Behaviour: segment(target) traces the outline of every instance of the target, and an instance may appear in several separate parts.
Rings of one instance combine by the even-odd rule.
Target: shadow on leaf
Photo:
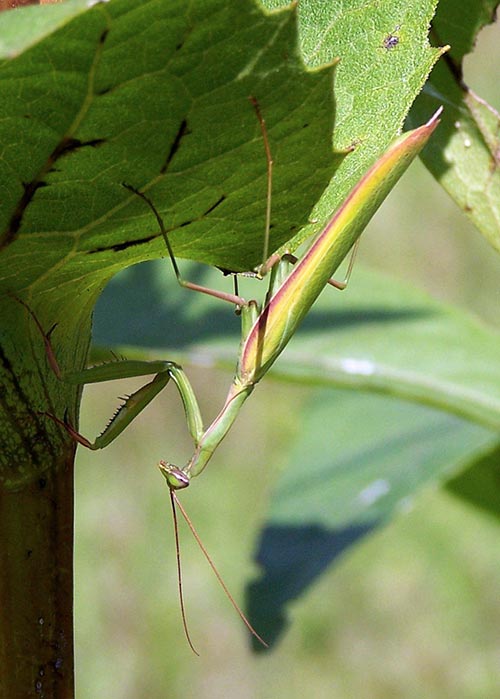
[[[302,594],[330,565],[342,552],[374,529],[379,523],[375,521],[369,524],[348,526],[340,529],[331,530],[315,525],[299,527],[289,526],[269,526],[264,529],[255,559],[263,570],[261,576],[248,585],[246,593],[248,615],[252,624],[272,648],[278,640],[288,625],[285,608],[287,604]],[[264,651],[263,647],[253,640],[252,645],[254,651]]]

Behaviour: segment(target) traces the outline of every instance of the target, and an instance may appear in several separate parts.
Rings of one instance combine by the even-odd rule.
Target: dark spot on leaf
[[[101,35],[99,40],[102,45],[106,40],[109,33],[109,30],[107,29],[103,31],[103,32]]]
[[[85,147],[96,147],[105,142],[105,139],[95,139],[87,141],[81,141],[77,138],[63,138],[50,157],[53,163],[60,157],[69,153]]]
[[[218,200],[205,211],[202,215],[203,217],[208,215],[212,212],[221,204],[225,201],[226,197],[225,195],[222,195]]]
[[[37,178],[28,183],[23,184],[24,192],[19,201],[12,215],[7,229],[4,235],[4,245],[9,244],[19,230],[26,209],[32,200],[37,190],[43,187],[48,186],[48,182],[43,181],[42,177],[53,170],[55,162],[66,154],[84,147],[96,147],[105,142],[105,139],[95,139],[84,142],[74,138],[64,137],[57,145],[47,160],[44,166],[40,171]]]
[[[35,182],[23,183],[24,192],[10,220],[8,230],[8,236],[13,237],[19,230],[25,210],[33,198],[37,189],[47,186],[45,182],[33,181]]]
[[[96,248],[89,250],[87,254],[92,254],[109,251],[118,252],[132,248],[136,246],[148,243],[154,240],[159,236],[153,235],[139,240],[129,241],[112,245],[108,247],[102,247]]]
[[[383,42],[383,45],[385,49],[390,50],[394,48],[398,45],[400,40],[397,36],[390,34],[386,36]]]
[[[347,154],[351,153],[355,151],[357,147],[361,145],[361,141],[359,139],[355,140],[345,148],[345,153]]]
[[[173,141],[168,154],[165,162],[160,171],[163,175],[165,173],[169,165],[179,148],[182,139],[186,134],[190,133],[188,127],[187,120],[183,119],[180,125],[176,135]]]

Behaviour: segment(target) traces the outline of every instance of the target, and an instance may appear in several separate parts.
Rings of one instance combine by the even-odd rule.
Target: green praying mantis
[[[256,99],[250,98],[260,123],[267,160],[267,201],[264,263],[253,272],[257,278],[269,277],[269,286],[262,308],[254,300],[248,301],[237,294],[228,294],[203,287],[181,279],[169,239],[162,220],[153,203],[145,194],[130,185],[123,185],[134,195],[142,198],[154,214],[163,237],[178,281],[186,288],[215,296],[235,305],[241,315],[242,337],[235,373],[223,406],[211,424],[205,428],[194,391],[183,369],[173,361],[117,361],[63,376],[51,348],[49,333],[45,333],[31,310],[26,306],[43,334],[49,363],[58,378],[76,384],[92,383],[154,374],[154,378],[127,398],[101,434],[92,443],[66,421],[51,415],[77,442],[92,450],[102,449],[116,439],[123,431],[170,381],[176,385],[184,408],[188,429],[194,444],[193,453],[184,466],[180,467],[165,460],[159,461],[159,468],[168,485],[174,520],[181,610],[185,633],[192,650],[196,653],[187,630],[183,600],[176,513],[177,504],[231,602],[251,632],[266,645],[249,623],[226,588],[177,497],[176,491],[188,486],[192,478],[202,473],[218,446],[227,434],[248,397],[282,352],[327,283],[343,289],[344,285],[333,281],[332,276],[355,245],[370,219],[407,168],[424,146],[439,122],[439,109],[425,125],[401,135],[363,176],[298,261],[292,254],[266,256],[271,217],[272,160],[265,123]]]

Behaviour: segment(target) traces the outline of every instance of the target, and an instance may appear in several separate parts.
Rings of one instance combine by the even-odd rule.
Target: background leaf
[[[421,155],[422,160],[435,177],[496,250],[500,250],[500,179],[499,166],[500,140],[500,117],[498,112],[464,83],[462,64],[464,56],[472,49],[481,28],[494,20],[498,0],[455,2],[451,0],[441,0],[433,22],[432,37],[439,43],[450,43],[451,49],[436,68],[424,91],[417,100],[409,117],[409,124],[417,124],[423,116],[440,104],[444,105],[443,121],[439,132]]]
[[[446,485],[447,490],[455,495],[496,516],[500,517],[500,448],[496,447],[486,454],[468,469],[450,480]]]
[[[47,6],[41,11],[35,6],[23,7],[23,12],[1,12],[0,17],[0,59],[9,59],[14,58],[31,47],[42,41],[75,17],[87,11],[93,3],[88,0],[72,0],[68,2]]]
[[[271,644],[278,640],[287,624],[285,608],[307,590],[338,556],[403,509],[424,486],[440,484],[460,470],[480,464],[497,443],[500,410],[498,333],[456,309],[449,308],[417,290],[357,266],[352,283],[343,295],[327,288],[271,374],[286,382],[297,382],[303,385],[344,386],[403,396],[424,405],[433,405],[496,429],[491,431],[444,413],[388,398],[326,390],[317,393],[303,412],[281,464],[283,472],[272,497],[270,512],[261,534],[256,560],[263,573],[248,589],[248,608],[254,624]],[[119,277],[104,293],[97,310],[96,337],[103,345],[113,345],[119,336],[131,347],[138,341],[187,363],[230,367],[235,358],[229,347],[238,341],[238,319],[227,316],[227,310],[214,300],[176,288],[165,262],[131,269],[122,288]],[[217,284],[216,273],[201,276],[186,272],[199,283]],[[252,292],[259,286],[254,280],[247,282]],[[128,298],[120,290],[135,288]],[[110,335],[113,317],[116,336]],[[167,324],[173,333],[164,334]]]
[[[248,588],[248,607],[252,622],[271,644],[280,636],[286,624],[284,607],[303,592],[340,554],[400,510],[407,509],[415,493],[423,487],[444,481],[454,472],[480,459],[499,439],[494,433],[441,413],[387,398],[323,390],[317,392],[304,412],[304,419],[286,462],[286,467],[274,489],[268,516],[260,538],[255,560],[262,568],[261,576]]]
[[[350,287],[342,294],[326,289],[271,372],[280,379],[305,384],[356,388],[391,394],[452,412],[497,430],[500,424],[500,357],[498,333],[463,312],[440,303],[425,294],[399,282],[357,266]],[[208,362],[233,368],[235,360],[235,348],[239,335],[239,322],[219,301],[179,289],[165,262],[135,270],[106,289],[97,307],[94,340],[104,347],[140,345],[160,350],[167,356],[175,356],[181,361]],[[222,280],[213,272],[202,276],[194,275],[194,280],[214,286]],[[248,284],[248,298],[264,286],[253,280]]]

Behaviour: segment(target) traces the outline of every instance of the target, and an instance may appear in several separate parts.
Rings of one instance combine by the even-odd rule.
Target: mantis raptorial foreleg
[[[200,410],[194,393],[185,373],[178,364],[168,361],[143,361],[122,360],[85,369],[80,372],[61,376],[61,379],[69,383],[80,385],[144,376],[155,374],[152,380],[125,398],[123,404],[119,407],[102,433],[92,442],[80,434],[66,421],[50,415],[52,419],[65,428],[70,435],[79,443],[92,450],[99,450],[111,444],[163,389],[172,380],[177,388],[182,399],[189,431],[195,444],[203,433],[203,427]]]
[[[195,394],[187,376],[181,367],[174,362],[166,360],[143,361],[137,360],[119,360],[87,368],[79,372],[64,373],[60,367],[52,347],[50,337],[57,326],[53,325],[48,332],[45,332],[38,318],[29,305],[19,297],[14,297],[28,311],[43,339],[48,363],[54,374],[59,380],[76,385],[82,385],[151,375],[155,375],[151,381],[124,399],[124,403],[119,407],[102,433],[92,442],[81,434],[65,419],[46,413],[49,417],[63,427],[75,441],[92,450],[102,449],[111,444],[163,389],[171,379],[176,386],[182,401],[190,434],[196,444],[203,434],[204,430],[200,409]]]

